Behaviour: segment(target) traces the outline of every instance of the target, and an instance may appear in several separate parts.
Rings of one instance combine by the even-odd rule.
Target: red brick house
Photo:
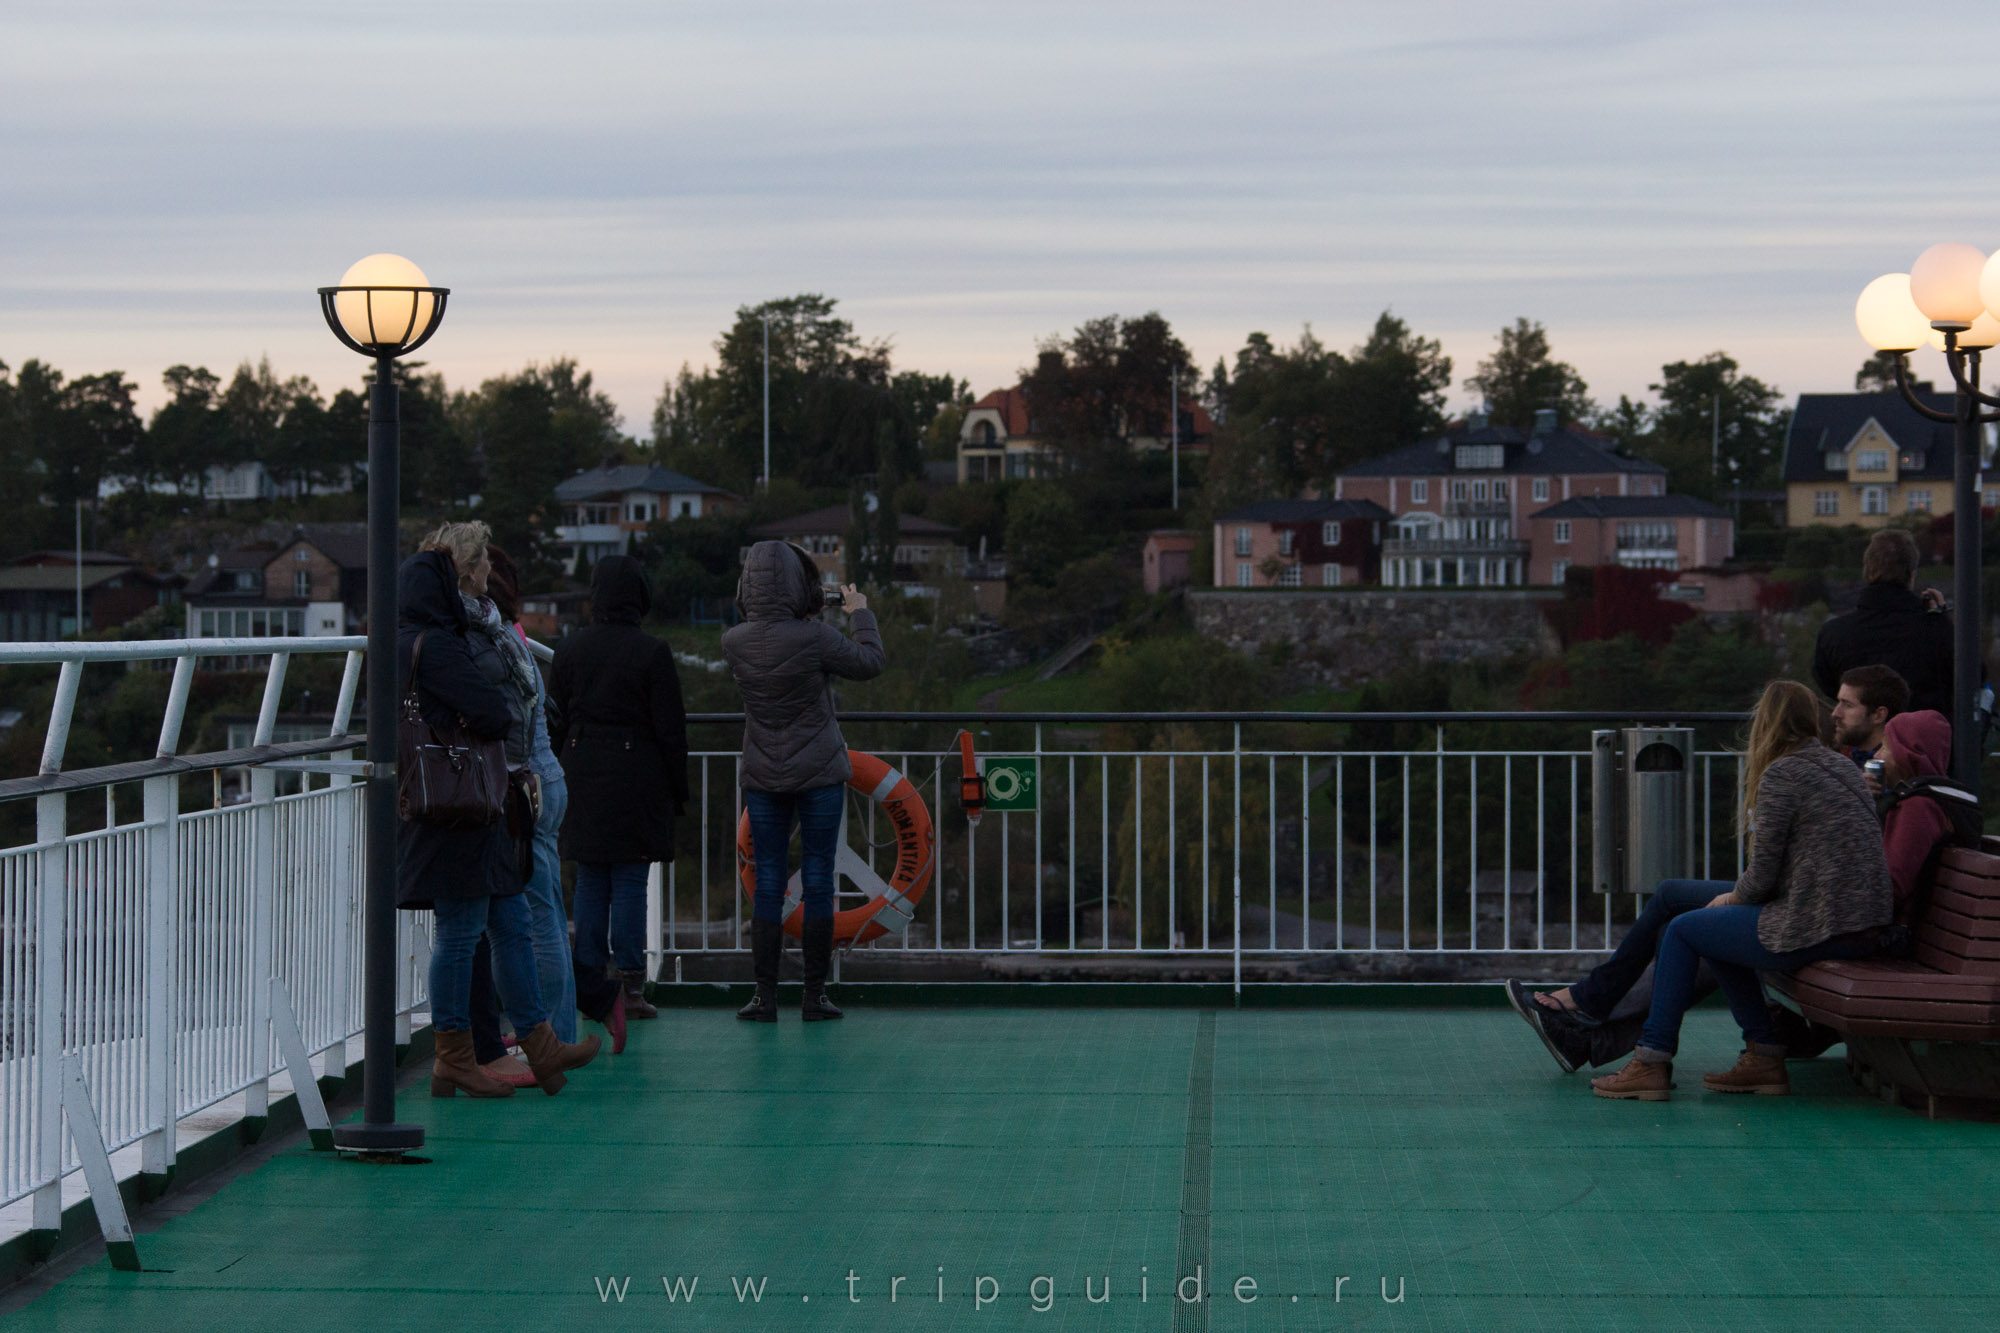
[[[1340,587],[1374,582],[1378,578],[1382,546],[1392,514],[1368,500],[1271,500],[1253,504],[1219,516],[1214,523],[1213,580],[1216,587]]]

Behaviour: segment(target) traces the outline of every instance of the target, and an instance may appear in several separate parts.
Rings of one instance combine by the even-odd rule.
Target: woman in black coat
[[[542,1089],[552,1096],[563,1087],[565,1071],[589,1062],[598,1048],[596,1036],[577,1046],[561,1043],[551,1030],[541,1003],[518,858],[504,820],[481,828],[446,828],[401,819],[398,829],[398,903],[402,908],[434,911],[436,925],[428,981],[436,1045],[431,1087],[433,1096],[450,1097],[461,1089],[476,1097],[508,1097],[515,1089],[484,1074],[475,1061],[470,1030],[470,994],[473,955],[483,932],[489,939],[496,972],[521,1044]],[[424,549],[398,570],[398,667],[403,695],[414,692],[421,717],[435,727],[456,722],[475,739],[499,739],[514,719],[504,694],[478,670],[465,637],[468,626],[456,563],[446,549]],[[484,587],[483,537],[466,581]]]
[[[657,1013],[645,998],[645,887],[649,863],[673,858],[675,818],[688,800],[685,712],[671,645],[639,628],[651,601],[640,562],[626,555],[599,560],[592,577],[592,624],[559,641],[549,680],[550,741],[564,770],[570,799],[558,840],[561,856],[577,863],[574,949],[579,1008],[595,1018],[608,1004],[602,987],[607,957],[613,955],[623,984],[626,1018],[653,1018]]]

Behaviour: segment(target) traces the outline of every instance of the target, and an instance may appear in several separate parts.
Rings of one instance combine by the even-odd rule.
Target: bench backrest
[[[1930,893],[1914,927],[1915,958],[1925,965],[1946,972],[2000,977],[2000,853],[1995,839],[1986,839],[1982,850],[1953,847],[1942,852]]]

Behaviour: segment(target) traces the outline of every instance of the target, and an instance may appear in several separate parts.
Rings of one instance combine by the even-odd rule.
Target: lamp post
[[[762,433],[763,455],[762,488],[767,494],[770,486],[770,315],[767,310],[762,316],[762,343],[763,363],[762,386]]]
[[[1906,402],[1924,418],[1954,425],[1954,638],[1952,712],[1953,778],[1978,795],[1981,757],[1975,717],[1975,700],[1981,685],[1983,617],[1981,580],[1980,445],[1984,426],[2000,417],[1981,408],[2000,406],[2000,399],[1982,392],[1978,386],[1982,352],[2000,343],[2000,320],[1991,312],[2000,308],[2000,265],[1972,246],[1948,242],[1927,248],[1908,272],[1887,274],[1866,285],[1856,305],[1856,322],[1866,342],[1894,356],[1898,389]],[[1954,408],[1947,413],[1923,402],[1913,390],[1907,372],[1907,355],[1926,342],[1943,350],[1954,386]]]
[[[366,660],[366,871],[364,905],[364,1116],[361,1124],[340,1126],[333,1131],[336,1147],[392,1157],[424,1144],[422,1126],[395,1124],[396,781],[395,777],[398,676],[396,663],[399,488],[398,390],[392,377],[392,360],[418,348],[434,334],[443,316],[449,289],[432,287],[417,266],[398,255],[374,254],[355,263],[337,286],[318,289],[324,318],[336,337],[349,349],[375,359],[375,377],[370,389],[368,441],[368,638]]]

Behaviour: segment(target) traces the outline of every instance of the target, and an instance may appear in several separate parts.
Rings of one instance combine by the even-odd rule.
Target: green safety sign
[[[985,759],[986,796],[985,809],[990,812],[1032,812],[1038,808],[1039,776],[1039,758],[1032,756],[996,756]]]

